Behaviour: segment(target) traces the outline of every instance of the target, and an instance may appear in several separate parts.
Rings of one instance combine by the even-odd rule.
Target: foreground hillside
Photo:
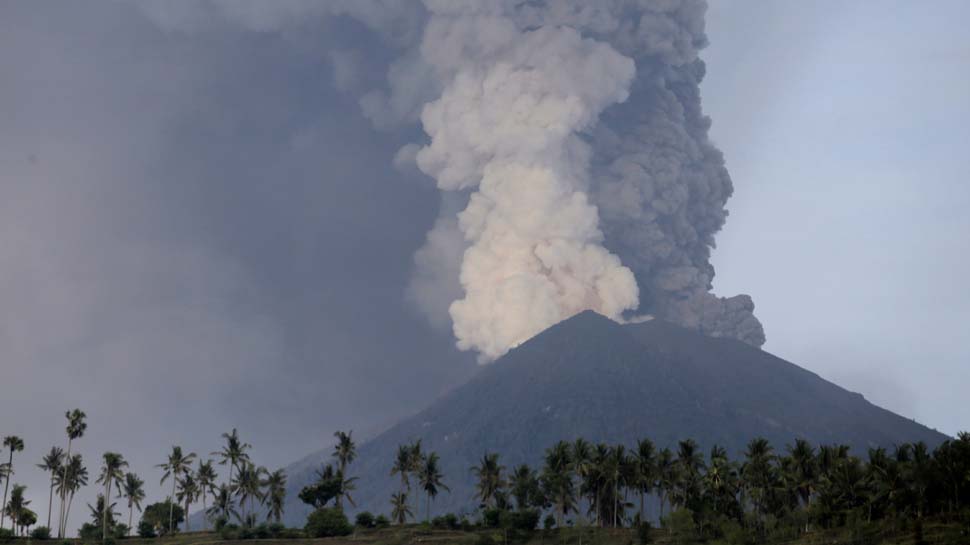
[[[944,435],[869,403],[865,399],[773,355],[734,340],[710,338],[658,320],[624,326],[588,311],[550,328],[485,368],[473,379],[419,413],[362,445],[350,472],[359,478],[355,489],[356,510],[388,512],[390,495],[401,486],[390,474],[397,446],[419,440],[425,450],[439,453],[444,481],[452,491],[438,495],[431,512],[472,512],[477,505],[470,470],[486,451],[499,453],[507,469],[524,462],[537,467],[545,450],[560,440],[577,439],[633,446],[638,439],[649,438],[660,447],[675,447],[678,440],[694,438],[704,452],[717,443],[736,456],[754,436],[767,438],[779,451],[799,437],[815,444],[846,444],[859,456],[871,447],[921,441],[932,447],[947,439]],[[300,489],[314,478],[314,470],[329,457],[329,450],[287,469],[290,476],[286,521],[294,526],[302,523],[310,509],[296,498]]]

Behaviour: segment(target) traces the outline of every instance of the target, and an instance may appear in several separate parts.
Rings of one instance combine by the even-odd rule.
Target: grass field
[[[289,539],[257,539],[233,541],[221,539],[218,534],[210,532],[192,532],[151,539],[133,538],[121,540],[115,544],[134,545],[358,545],[364,544],[387,545],[431,544],[482,545],[490,543],[494,545],[514,544],[523,545],[633,545],[639,543],[636,531],[629,529],[571,528],[558,531],[536,531],[527,536],[510,535],[501,530],[456,531],[432,529],[418,525],[359,531],[344,537],[312,539],[303,538]],[[919,545],[913,530],[901,531],[894,535],[888,535],[875,529],[854,534],[844,529],[836,531],[821,531],[808,534],[793,540],[776,540],[765,542],[774,545]],[[928,521],[923,528],[923,543],[927,545],[970,545],[970,537],[959,525]],[[718,540],[700,541],[680,538],[662,529],[651,530],[650,543],[665,545],[691,545],[704,543],[712,545],[729,545],[728,541]],[[72,541],[72,545],[82,545],[80,540]],[[64,543],[52,539],[51,544]]]

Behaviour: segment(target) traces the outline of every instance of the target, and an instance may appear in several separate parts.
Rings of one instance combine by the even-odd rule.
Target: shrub
[[[637,535],[638,541],[640,545],[646,545],[652,542],[651,527],[649,520],[642,520],[637,527]]]
[[[243,540],[253,539],[256,537],[256,533],[255,529],[249,526],[244,526],[238,529],[238,539]]]
[[[48,540],[50,537],[50,529],[45,526],[40,526],[35,528],[34,528],[30,535],[32,539],[39,540]]]
[[[140,537],[145,538],[152,538],[156,537],[156,534],[154,526],[151,522],[144,520],[139,522],[137,528],[137,532]]]
[[[479,535],[476,545],[495,545],[495,541],[491,534],[487,533]]]
[[[281,537],[285,533],[286,529],[285,525],[279,522],[275,522],[268,525],[268,530],[271,537],[276,538]]]
[[[432,524],[435,528],[458,530],[461,526],[457,516],[451,512],[442,516],[436,517],[433,519]]]
[[[666,520],[666,525],[670,530],[675,543],[688,543],[694,540],[696,536],[696,525],[694,521],[693,512],[688,509],[680,509],[669,515]]]
[[[256,539],[269,539],[272,535],[268,525],[266,523],[262,523],[255,527],[254,532]]]
[[[364,511],[357,514],[355,520],[356,526],[363,528],[375,528],[375,518],[373,514],[367,511]]]
[[[11,529],[0,528],[0,542],[4,542],[11,541],[16,537],[14,533]]]
[[[239,539],[239,526],[231,523],[227,523],[222,526],[219,531],[220,537],[224,540],[234,540]]]
[[[218,516],[220,517],[215,518],[213,522],[214,526],[214,531],[218,532],[222,530],[229,522],[227,518],[222,516]]]
[[[540,513],[535,510],[522,510],[524,511],[503,512],[500,517],[502,527],[526,531],[533,531],[538,525],[540,517]]]
[[[390,526],[390,521],[385,515],[381,514],[376,517],[374,521],[376,528],[386,528]]]
[[[353,529],[344,513],[340,509],[334,508],[323,508],[314,511],[308,517],[305,529],[307,536],[311,538],[343,536],[351,534]]]
[[[496,508],[490,509],[484,509],[482,516],[482,522],[483,526],[491,528],[498,527],[500,522],[502,511]]]

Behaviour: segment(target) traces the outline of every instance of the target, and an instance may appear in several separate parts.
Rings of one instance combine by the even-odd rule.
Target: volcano
[[[705,452],[716,443],[737,457],[754,436],[766,437],[780,453],[798,437],[816,444],[844,443],[860,456],[870,447],[922,441],[933,447],[947,436],[879,407],[813,373],[740,341],[709,337],[657,319],[624,326],[592,312],[584,312],[551,327],[482,369],[473,379],[437,400],[431,406],[360,445],[349,473],[358,477],[354,511],[389,512],[389,496],[399,488],[399,479],[389,474],[398,445],[421,439],[424,452],[436,451],[441,457],[444,480],[452,492],[442,492],[433,505],[433,513],[472,511],[476,505],[470,468],[487,452],[498,452],[507,470],[522,462],[538,467],[544,450],[560,440],[584,439],[633,446],[638,439],[649,438],[659,447],[675,448],[678,440],[693,438]],[[287,468],[290,485],[286,515],[288,524],[302,525],[310,509],[296,498],[300,488],[314,479],[314,471],[329,459],[330,450],[318,452]],[[414,515],[424,518],[423,499]]]

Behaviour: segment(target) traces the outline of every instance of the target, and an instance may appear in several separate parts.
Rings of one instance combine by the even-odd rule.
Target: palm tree
[[[86,420],[86,414],[78,409],[74,409],[65,413],[68,423],[66,430],[69,440],[65,458],[66,461],[72,461],[72,457],[71,452],[73,440],[82,437],[87,427]],[[63,538],[65,533],[65,529],[67,522],[67,510],[65,505],[66,499],[66,494],[69,487],[62,488],[59,516],[58,537]],[[62,481],[67,481],[68,464],[64,464],[63,468]],[[72,498],[74,490],[71,490]]]
[[[122,494],[127,500],[129,511],[129,535],[131,535],[133,518],[133,509],[137,507],[141,513],[140,502],[145,499],[144,481],[132,472],[128,472],[125,476],[122,486]]]
[[[114,527],[116,514],[114,508],[116,504],[106,502],[104,494],[98,493],[97,498],[96,505],[87,504],[93,521],[96,526],[101,526],[106,529],[109,526]],[[104,533],[102,537],[104,538]]]
[[[219,451],[210,453],[221,458],[220,465],[229,465],[229,472],[226,483],[231,486],[233,474],[233,469],[238,469],[241,463],[249,463],[249,456],[246,451],[251,448],[250,444],[242,442],[239,438],[236,427],[229,433],[223,433],[222,436],[226,441],[226,445]]]
[[[83,464],[83,460],[81,454],[75,454],[70,459],[70,461],[65,464],[64,479],[58,483],[58,489],[61,496],[66,498],[66,507],[64,511],[62,529],[65,529],[69,516],[74,497],[77,491],[83,486],[88,485],[88,470]]]
[[[511,478],[509,483],[511,494],[515,499],[517,509],[521,511],[528,508],[533,502],[539,487],[539,481],[535,470],[534,470],[526,464],[522,464],[513,468]]]
[[[333,454],[338,460],[338,472],[342,477],[346,477],[346,467],[356,458],[356,446],[352,439],[352,430],[347,433],[340,431],[335,432],[334,435],[337,439]],[[336,501],[336,507],[342,510],[342,498],[343,494],[337,496]]]
[[[442,481],[443,476],[439,466],[440,458],[437,453],[431,452],[425,459],[417,475],[420,484],[427,496],[427,502],[426,519],[430,524],[430,509],[432,500],[436,497],[440,489],[450,492],[450,490]]]
[[[166,462],[156,466],[165,470],[159,484],[163,484],[170,476],[172,479],[172,490],[170,506],[170,515],[169,534],[174,530],[174,506],[177,482],[180,476],[190,472],[191,463],[196,457],[195,453],[184,454],[181,447],[176,445],[172,447],[172,451],[168,457]],[[184,516],[188,517],[187,511]]]
[[[555,509],[557,526],[562,527],[565,516],[575,508],[575,484],[573,480],[574,461],[572,457],[573,453],[573,447],[564,441],[560,441],[546,451],[541,479],[546,495],[551,501]]]
[[[767,503],[774,477],[774,459],[773,448],[767,440],[761,437],[750,440],[745,453],[746,460],[742,468],[742,472],[748,494],[753,501],[756,513],[760,517],[766,515]]]
[[[505,467],[499,464],[499,455],[496,453],[486,453],[482,458],[477,466],[472,467],[471,471],[475,476],[478,481],[476,485],[477,491],[476,497],[485,505],[489,506],[495,501],[497,496],[504,488],[506,484],[502,474]]]
[[[47,524],[49,530],[52,511],[52,500],[58,472],[60,472],[65,456],[63,449],[53,446],[47,455],[42,458],[42,463],[37,465],[37,467],[51,474],[49,492],[49,504]]]
[[[25,499],[24,494],[27,486],[15,484],[8,504],[5,500],[2,510],[4,516],[9,515],[12,521],[12,529],[15,529],[17,521],[25,510],[30,501]]]
[[[267,520],[274,519],[277,523],[281,522],[285,502],[287,478],[284,469],[279,469],[269,474],[262,483],[266,490],[263,495],[267,499],[269,506]]]
[[[255,466],[251,463],[244,463],[239,469],[232,486],[236,494],[239,498],[240,505],[243,509],[247,525],[252,525],[253,519],[255,512],[255,501],[258,500],[262,504],[263,500],[261,489],[261,478],[266,472],[265,468]],[[245,505],[248,499],[249,505],[249,509],[245,510]]]
[[[178,485],[178,489],[176,497],[180,504],[184,504],[185,522],[185,528],[186,532],[190,531],[190,524],[189,520],[190,506],[197,498],[200,492],[197,482],[194,475],[191,471],[185,471],[184,476],[177,481]]]
[[[400,476],[401,482],[401,495],[405,494],[410,488],[409,474],[413,465],[411,459],[412,449],[406,445],[399,445],[394,464],[392,467],[390,474],[392,476],[396,474]]]
[[[634,487],[639,492],[640,498],[640,520],[644,521],[644,510],[645,496],[651,492],[654,485],[656,466],[656,451],[653,443],[648,439],[638,440],[635,456],[635,472]]]
[[[9,458],[6,469],[6,476],[5,480],[3,502],[1,505],[6,505],[8,489],[11,475],[13,474],[13,465],[12,467],[13,453],[24,450],[24,442],[20,437],[14,436],[8,436],[3,438],[3,445],[9,449]],[[0,528],[4,528],[4,522],[5,512],[0,512]],[[12,527],[16,525],[16,517],[12,516]]]
[[[399,493],[393,493],[391,498],[392,510],[391,515],[392,519],[402,526],[406,522],[408,517],[413,517],[413,514],[408,506],[406,493],[401,492]]]
[[[205,461],[200,460],[196,475],[196,479],[203,504],[203,511],[207,513],[207,498],[208,494],[215,494],[217,475],[210,459]],[[204,530],[207,530],[207,517],[203,517]]]
[[[21,536],[25,536],[28,534],[30,527],[37,523],[37,514],[28,508],[21,509],[21,511],[15,522],[19,528]]]
[[[715,514],[723,513],[722,505],[729,502],[734,503],[737,485],[737,477],[734,466],[729,459],[726,450],[722,447],[714,445],[710,453],[710,462],[706,469],[704,477],[704,485]]]
[[[668,448],[664,448],[658,454],[656,467],[657,489],[659,493],[660,507],[660,518],[663,519],[665,501],[673,490],[675,482],[676,469],[673,458],[673,454]]]
[[[106,452],[103,456],[103,463],[101,473],[96,482],[104,485],[105,489],[105,505],[110,505],[111,493],[111,488],[113,484],[120,489],[120,481],[124,478],[124,474],[121,468],[129,466],[120,454],[112,452]],[[102,542],[105,541],[107,533],[107,517],[102,517]]]
[[[240,519],[239,514],[236,510],[231,491],[228,486],[222,484],[213,495],[213,505],[205,511],[208,518],[215,518],[220,517],[226,521],[230,520],[230,516]]]

